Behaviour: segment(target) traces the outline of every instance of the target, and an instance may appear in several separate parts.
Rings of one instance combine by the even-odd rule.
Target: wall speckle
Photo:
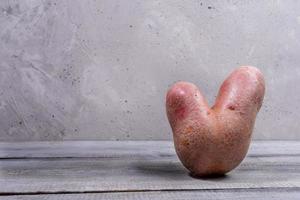
[[[240,65],[253,65],[259,67],[265,75],[267,88],[264,104],[258,117],[254,133],[254,139],[299,139],[300,99],[300,58],[299,54],[300,48],[300,19],[299,15],[300,1],[289,0],[285,1],[181,1],[149,1],[133,0],[129,1],[113,0],[96,1],[64,0],[60,1],[18,0],[16,1],[0,1],[0,141],[59,140],[126,140],[130,139],[145,140],[171,139],[172,135],[165,113],[165,94],[169,86],[180,80],[190,81],[198,85],[212,104],[222,82],[231,71]]]

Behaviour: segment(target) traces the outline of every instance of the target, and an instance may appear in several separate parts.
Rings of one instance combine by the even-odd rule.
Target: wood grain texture
[[[300,186],[300,142],[276,141],[254,141],[248,155],[239,167],[224,177],[206,178],[199,178],[191,177],[181,164],[176,155],[172,143],[167,141],[147,142],[142,141],[118,142],[107,142],[40,142],[18,143],[1,143],[0,156],[0,199],[86,199],[118,199],[122,195],[128,199],[134,199],[140,197],[146,199],[162,199],[187,197],[187,199],[194,199],[198,196],[205,195],[214,200],[215,191],[224,193],[229,199],[233,195],[238,199],[244,199],[243,196],[256,198],[255,191],[262,191],[262,195],[286,198],[292,198],[299,196]],[[284,191],[281,195],[277,195],[277,190]]]
[[[63,142],[21,142],[17,143],[5,142],[0,142],[0,158],[32,158],[69,157],[69,158],[74,157],[122,157],[126,156],[133,157],[141,156],[143,157],[148,156],[152,157],[167,156],[176,156],[173,144],[171,141],[65,141]],[[248,152],[248,156],[252,157],[259,156],[283,156],[287,155],[294,156],[300,155],[300,142],[296,141],[253,141]]]
[[[300,187],[300,157],[268,157],[256,158],[252,157],[248,158],[235,170],[226,176],[212,179],[197,179],[190,176],[177,159],[172,158],[133,158],[129,159],[117,158],[89,158],[53,159],[35,159],[17,160],[11,159],[0,162],[0,172],[1,176],[0,185],[0,193],[34,193],[37,191],[49,193],[70,192],[94,192],[139,190],[137,191],[149,190],[163,190],[208,189],[252,188],[289,187]]]

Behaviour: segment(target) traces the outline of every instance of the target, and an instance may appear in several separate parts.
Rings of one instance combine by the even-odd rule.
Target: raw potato
[[[175,147],[178,157],[186,168],[194,175],[198,176],[219,175],[227,173],[239,165],[246,155],[251,139],[252,132],[256,116],[262,104],[265,90],[265,85],[263,75],[257,68],[249,66],[245,66],[239,68],[232,72],[228,78],[224,81],[220,89],[214,106],[210,108],[205,98],[194,84],[186,82],[179,82],[173,85],[169,90],[166,97],[166,106],[167,114],[173,133]]]

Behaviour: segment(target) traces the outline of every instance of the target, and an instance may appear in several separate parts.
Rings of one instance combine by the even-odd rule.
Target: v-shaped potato
[[[183,165],[194,175],[203,176],[215,174],[225,174],[239,165],[247,153],[251,138],[253,128],[257,114],[262,104],[265,90],[265,82],[262,74],[257,68],[249,66],[245,66],[234,70],[223,83],[220,89],[214,105],[210,108],[205,98],[198,88],[194,84],[186,82],[179,82],[173,85],[169,90],[166,97],[166,109],[168,118],[172,129],[176,152]]]

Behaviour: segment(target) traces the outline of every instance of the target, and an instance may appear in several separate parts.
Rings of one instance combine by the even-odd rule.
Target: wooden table
[[[37,142],[15,143],[0,143],[0,199],[10,200],[15,199],[48,199],[52,200],[67,199],[166,199],[284,199],[300,199],[300,141],[257,141],[253,142],[247,156],[240,166],[225,176],[221,177],[199,179],[191,177],[181,164],[175,153],[172,142],[164,141],[91,141],[84,142],[80,141],[68,142]]]

